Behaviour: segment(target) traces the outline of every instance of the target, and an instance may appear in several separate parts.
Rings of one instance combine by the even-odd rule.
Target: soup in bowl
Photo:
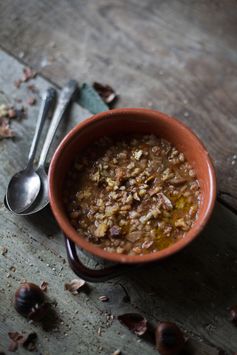
[[[91,254],[101,258],[115,262],[136,264],[159,260],[175,253],[183,248],[196,238],[207,222],[213,209],[216,195],[216,183],[214,169],[208,152],[195,134],[181,122],[159,111],[126,108],[113,110],[95,115],[77,125],[64,139],[54,154],[49,170],[50,201],[53,213],[60,227],[69,240]]]

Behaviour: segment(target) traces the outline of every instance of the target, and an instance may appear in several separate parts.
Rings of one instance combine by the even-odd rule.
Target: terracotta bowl
[[[74,243],[91,254],[106,260],[114,262],[132,264],[139,264],[163,259],[177,252],[182,249],[198,236],[207,222],[212,212],[214,206],[216,194],[216,182],[214,169],[211,160],[207,151],[196,135],[187,127],[182,123],[175,119],[161,112],[152,110],[132,108],[125,108],[112,110],[95,115],[79,124],[68,133],[56,151],[51,162],[49,174],[49,188],[50,202],[53,213],[60,227],[69,240],[68,247]],[[166,139],[172,143],[179,151],[183,152],[196,171],[198,179],[200,183],[201,195],[201,200],[199,213],[199,217],[190,230],[186,233],[185,237],[174,244],[160,251],[140,256],[132,256],[114,253],[109,253],[85,240],[73,227],[70,223],[64,208],[62,198],[65,176],[76,156],[80,151],[102,136],[107,135],[122,134],[125,133],[151,133]]]

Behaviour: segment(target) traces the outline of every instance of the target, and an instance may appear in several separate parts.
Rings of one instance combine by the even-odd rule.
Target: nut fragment
[[[150,241],[146,241],[142,244],[142,248],[149,249],[150,247],[154,242],[152,240]]]
[[[106,223],[103,223],[99,224],[99,225],[95,231],[95,236],[99,238],[104,237],[108,228],[108,225],[104,224]]]
[[[121,351],[122,350],[118,349],[114,351],[111,355],[121,355]]]
[[[109,301],[109,297],[105,295],[103,295],[99,297],[99,300],[103,302],[105,302]]]
[[[237,326],[237,305],[235,305],[233,306],[229,309],[230,320]]]
[[[110,232],[111,236],[119,236],[121,233],[121,227],[117,226],[118,225],[114,225],[110,228]]]
[[[139,240],[142,236],[142,232],[138,231],[134,231],[136,232],[130,232],[126,237],[127,240],[134,243],[135,241]]]
[[[44,281],[40,284],[40,287],[43,292],[47,292],[48,286],[48,282]]]
[[[22,82],[26,82],[33,78],[37,75],[37,72],[28,67],[25,67],[23,70],[23,75],[21,80]]]
[[[117,96],[113,88],[108,85],[104,85],[100,83],[96,82],[94,82],[93,85],[93,87],[98,93],[100,95],[104,102],[108,104],[112,104],[115,100],[117,97]]]
[[[14,137],[14,134],[10,127],[8,120],[5,119],[0,117],[0,139],[3,138],[9,138]]]
[[[7,254],[8,250],[8,248],[7,248],[3,246],[4,247],[0,247],[0,251],[1,255],[5,256]]]
[[[137,313],[127,313],[118,316],[118,320],[130,330],[139,336],[143,335],[147,330],[147,320],[141,315]]]
[[[17,350],[19,346],[23,345],[22,346],[29,351],[34,351],[36,350],[36,346],[37,334],[34,332],[29,333],[9,332],[8,335],[10,339],[10,342],[8,350],[11,352],[13,352]]]
[[[176,227],[180,227],[181,229],[186,230],[188,229],[188,227],[183,218],[181,218],[175,221],[175,225]]]
[[[143,152],[142,150],[138,150],[134,152],[134,156],[136,160],[140,160],[141,156],[142,156]]]
[[[87,283],[83,280],[78,278],[76,279],[75,279],[71,281],[69,282],[71,283],[65,283],[64,288],[69,291],[74,295],[78,294],[80,289]]]
[[[27,100],[28,105],[32,106],[36,104],[37,101],[35,97],[29,97]]]

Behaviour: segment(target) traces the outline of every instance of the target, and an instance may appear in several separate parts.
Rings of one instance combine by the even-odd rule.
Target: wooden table
[[[158,109],[176,117],[190,126],[205,143],[216,165],[218,181],[218,201],[212,219],[200,238],[182,252],[162,263],[145,267],[107,282],[89,285],[86,291],[74,296],[64,290],[64,284],[75,277],[67,263],[63,238],[48,208],[37,216],[23,218],[12,216],[0,203],[1,236],[0,247],[9,249],[5,255],[0,255],[1,275],[0,298],[0,348],[7,352],[9,331],[36,331],[38,335],[38,354],[112,354],[117,348],[124,354],[157,354],[154,346],[143,339],[139,339],[112,317],[125,312],[139,312],[155,323],[160,320],[175,321],[189,336],[193,354],[219,354],[219,349],[224,349],[228,355],[237,350],[237,330],[228,319],[228,307],[237,303],[236,267],[237,263],[237,158],[237,80],[237,4],[234,0],[202,2],[198,1],[124,0],[119,1],[113,0],[83,1],[12,0],[0,2],[0,90],[12,103],[17,97],[26,100],[29,95],[26,85],[17,90],[13,82],[21,76],[23,65],[33,66],[40,74],[33,82],[42,91],[52,83],[58,88],[69,78],[76,78],[80,82],[100,81],[112,85],[121,96],[118,107],[147,107]],[[30,324],[15,312],[11,302],[15,290],[23,278],[39,284],[44,280],[49,283],[48,296],[57,303],[55,323],[46,330],[40,325]],[[38,104],[29,108],[27,119],[12,124],[17,136],[14,140],[0,140],[0,201],[2,201],[9,177],[22,166],[26,159],[38,110]],[[83,118],[90,116],[89,112],[75,104],[71,120],[67,124],[67,130]],[[103,303],[97,298],[102,295],[107,295],[110,302]],[[131,298],[131,302],[124,302],[124,287]],[[18,353],[22,355],[26,351],[21,348]]]

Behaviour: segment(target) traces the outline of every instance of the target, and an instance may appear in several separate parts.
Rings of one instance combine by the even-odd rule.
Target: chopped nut
[[[139,174],[140,172],[140,168],[136,167],[138,168],[136,168],[132,171],[131,176],[133,177]]]
[[[100,224],[97,228],[95,232],[95,236],[101,238],[99,237],[104,237],[108,228],[108,227],[105,223],[101,223],[103,224]]]
[[[120,236],[121,232],[121,227],[117,226],[118,225],[114,225],[110,228],[110,232],[111,236],[116,236],[114,237],[119,236]]]
[[[116,182],[114,181],[110,178],[106,178],[106,183],[107,181],[108,186],[112,187],[116,186]]]
[[[127,165],[127,167],[129,170],[134,168],[135,166],[134,162],[131,162],[131,163]]]
[[[91,180],[97,182],[99,182],[100,178],[100,174],[99,169],[97,172],[92,175],[91,176]]]
[[[117,247],[116,251],[119,255],[120,254],[124,252],[124,248],[120,247]]]
[[[140,197],[138,195],[136,191],[133,195],[133,198],[138,201],[140,201]]]
[[[187,178],[181,177],[179,177],[175,176],[174,178],[170,179],[170,183],[176,186],[181,185],[187,182]]]
[[[180,162],[184,162],[185,160],[184,154],[182,153],[180,153],[178,157]]]
[[[143,222],[143,224],[150,220],[150,219],[154,217],[156,218],[158,215],[159,214],[161,213],[159,209],[157,208],[153,210],[152,210],[147,213],[147,215],[143,216],[139,219],[142,224]]]
[[[146,194],[146,190],[145,189],[141,189],[142,190],[139,190],[138,194],[140,194],[138,195],[142,197]]]
[[[188,229],[188,227],[183,218],[181,218],[175,221],[175,225],[176,227],[180,227],[181,229],[186,230]]]
[[[151,241],[146,241],[142,244],[142,248],[149,249],[147,248],[151,248],[149,247],[155,242]]]
[[[189,176],[191,177],[195,177],[196,175],[196,173],[192,168],[189,172]]]
[[[151,196],[155,196],[154,195],[159,193],[162,189],[162,187],[160,186],[155,186],[157,187],[153,188],[149,191],[149,195]]]
[[[170,169],[168,168],[164,170],[162,176],[162,180],[165,181],[169,179],[171,174]]]
[[[119,208],[117,205],[113,205],[115,206],[110,206],[106,207],[105,212],[105,216],[109,217],[112,216],[118,212]]]
[[[135,242],[141,238],[142,236],[142,232],[138,231],[134,231],[136,232],[130,232],[126,237],[127,240],[134,243]]]
[[[173,209],[173,205],[169,198],[163,193],[161,191],[158,195],[161,199],[163,203],[163,206],[168,209],[168,210]]]
[[[140,160],[141,156],[142,156],[143,152],[142,150],[139,150],[134,152],[134,156],[136,160]]]
[[[142,250],[140,247],[134,247],[132,250],[137,254],[141,254]]]

